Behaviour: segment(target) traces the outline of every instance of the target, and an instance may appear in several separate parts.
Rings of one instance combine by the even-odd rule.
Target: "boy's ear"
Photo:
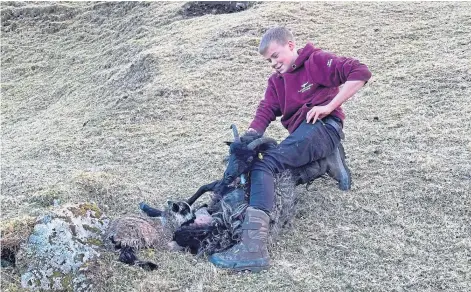
[[[290,50],[294,50],[295,48],[295,42],[291,40],[289,41],[288,42],[288,46]]]

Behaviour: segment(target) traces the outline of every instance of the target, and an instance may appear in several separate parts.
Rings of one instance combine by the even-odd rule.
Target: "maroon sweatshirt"
[[[314,106],[327,104],[336,96],[339,91],[339,86],[347,81],[352,81],[357,80],[368,81],[372,75],[367,66],[352,58],[339,57],[333,54],[314,47],[310,42],[303,48],[298,50],[298,56],[292,68],[287,72],[283,74],[274,73],[269,79],[264,99],[260,101],[254,119],[249,127],[256,130],[260,133],[264,133],[270,122],[275,120],[277,116],[282,116],[281,122],[286,129],[291,133],[306,119],[307,112]],[[341,107],[337,107],[332,113],[343,121],[345,116]]]

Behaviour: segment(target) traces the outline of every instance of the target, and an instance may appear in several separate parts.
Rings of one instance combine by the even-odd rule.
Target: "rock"
[[[40,218],[37,222],[32,233],[26,243],[22,245],[17,255],[17,266],[21,273],[21,285],[25,288],[36,290],[62,290],[85,291],[90,289],[87,279],[80,268],[100,256],[97,248],[103,245],[102,236],[108,225],[108,220],[95,203],[81,203],[72,205],[66,205]]]

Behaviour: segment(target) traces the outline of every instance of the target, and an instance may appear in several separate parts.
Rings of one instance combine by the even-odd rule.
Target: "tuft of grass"
[[[35,224],[36,218],[29,216],[23,216],[0,221],[0,248],[2,260],[1,277],[1,284],[2,290],[14,292],[17,291],[26,291],[21,288],[20,280],[20,276],[15,266],[16,254],[20,248],[20,245],[26,242],[33,230]]]
[[[1,236],[0,240],[0,244],[2,251],[2,255],[4,249],[12,250],[13,251],[17,251],[21,243],[25,242],[31,233],[34,227],[36,220],[34,217],[28,216],[20,217],[8,220],[4,220],[0,221],[0,232]]]
[[[38,191],[40,192],[35,193],[27,200],[31,202],[31,203],[36,204],[40,206],[45,208],[59,203],[60,199],[63,195],[60,190],[52,188],[53,189],[49,189]]]

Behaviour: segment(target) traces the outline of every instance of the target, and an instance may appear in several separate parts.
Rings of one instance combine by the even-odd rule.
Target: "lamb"
[[[173,250],[180,250],[186,248],[193,254],[210,254],[224,250],[236,243],[240,235],[238,228],[242,222],[242,215],[247,207],[244,189],[239,187],[236,188],[230,187],[223,189],[227,192],[218,194],[222,199],[218,202],[210,206],[206,204],[194,209],[186,201],[178,202],[169,201],[165,212],[151,207],[144,203],[140,203],[140,209],[149,216],[160,218],[164,226],[173,233],[171,245]]]
[[[176,229],[185,224],[194,220],[191,208],[187,203],[168,201],[166,208],[162,211],[153,208],[143,203],[139,204],[149,217],[159,217],[160,220],[154,220],[145,217],[130,215],[118,218],[112,221],[109,225],[104,236],[106,244],[120,251],[119,260],[127,264],[141,267],[147,270],[154,270],[159,267],[152,262],[139,260],[135,253],[137,250],[145,248],[170,249],[176,248],[172,241],[173,235]],[[199,224],[207,224],[205,220]],[[207,217],[210,217],[208,213]]]
[[[165,241],[165,231],[162,227],[162,225],[148,219],[136,216],[126,216],[112,221],[105,233],[106,242],[110,242],[115,248],[120,250],[119,260],[130,265],[136,265],[148,270],[155,270],[158,266],[151,262],[146,262],[138,260],[135,252],[137,249],[162,246],[162,241]]]

